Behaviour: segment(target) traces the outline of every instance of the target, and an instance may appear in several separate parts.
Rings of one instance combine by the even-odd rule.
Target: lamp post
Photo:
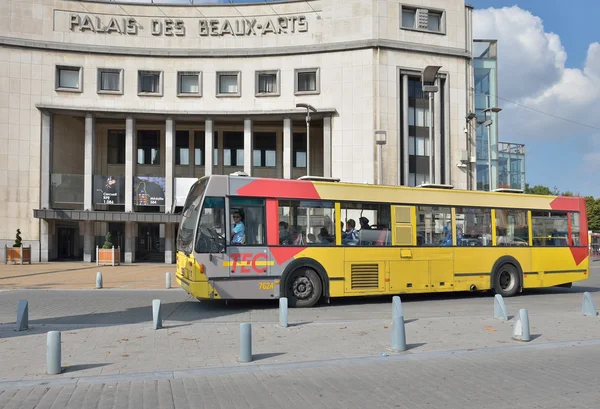
[[[491,113],[499,113],[502,109],[498,107],[493,107],[489,108],[483,109],[486,119],[482,124],[487,128],[487,140],[488,162],[488,177],[489,191],[492,191],[492,169],[491,146],[491,137],[490,128],[493,122],[491,118]],[[488,112],[490,115],[490,119],[487,119]]]
[[[382,161],[382,147],[386,144],[387,134],[386,130],[375,130],[375,141],[377,145],[378,151],[378,171],[377,178],[378,184],[382,185],[382,174],[383,170]]]
[[[310,112],[317,112],[317,109],[309,104],[301,103],[297,103],[296,106],[298,108],[306,108],[306,117],[307,143],[306,162],[307,172],[307,176],[310,176],[310,120],[311,120],[310,116]]]
[[[427,66],[423,71],[421,76],[422,88],[423,92],[428,94],[429,104],[429,183],[434,183],[433,160],[433,123],[432,108],[433,94],[438,91],[438,87],[435,83],[436,76],[441,66]]]

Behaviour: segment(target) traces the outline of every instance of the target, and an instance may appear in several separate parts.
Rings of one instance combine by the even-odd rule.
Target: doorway
[[[57,227],[57,260],[72,260],[76,258],[75,245],[76,229],[71,227]]]
[[[164,251],[161,251],[160,225],[158,224],[138,224],[138,231],[136,243],[136,261],[141,262],[153,262],[160,263],[164,262]]]

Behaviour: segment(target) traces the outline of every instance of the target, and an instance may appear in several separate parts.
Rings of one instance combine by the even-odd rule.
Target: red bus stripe
[[[278,201],[275,199],[266,199],[266,211],[267,239],[267,244],[271,246],[274,245],[279,245],[279,232],[278,205]]]

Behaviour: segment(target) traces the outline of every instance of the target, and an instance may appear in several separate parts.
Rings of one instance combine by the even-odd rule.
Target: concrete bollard
[[[392,317],[393,319],[397,317],[404,317],[403,310],[400,297],[398,296],[393,296],[392,301]]]
[[[168,272],[166,274],[166,289],[170,289],[171,287],[171,274],[172,273]]]
[[[103,288],[102,274],[101,272],[97,272],[96,279],[96,289],[100,289]]]
[[[253,358],[252,355],[252,346],[251,323],[240,323],[240,355],[239,362],[251,362]]]
[[[288,327],[288,299],[284,297],[283,297],[279,299],[279,325],[283,327]]]
[[[162,328],[162,322],[161,305],[161,301],[160,299],[156,299],[152,301],[153,321],[153,328],[156,330]]]
[[[521,341],[527,342],[531,340],[530,329],[528,317],[528,311],[525,309],[520,309],[519,314],[515,323],[514,328],[513,335],[513,339]]]
[[[60,374],[62,370],[61,363],[61,335],[60,331],[49,331],[47,334],[47,374],[52,375]]]
[[[395,352],[399,352],[406,351],[407,347],[406,343],[406,339],[404,321],[404,316],[397,316],[393,318],[392,332],[391,343],[391,350]]]
[[[582,307],[582,314],[585,316],[594,316],[594,318],[598,314],[591,295],[589,292],[585,292],[583,296]]]
[[[28,329],[28,300],[19,300],[18,304],[17,319],[16,323],[17,331],[22,331]]]
[[[508,321],[508,317],[506,307],[504,303],[503,298],[500,294],[496,294],[495,296],[494,307],[494,317],[495,319]]]

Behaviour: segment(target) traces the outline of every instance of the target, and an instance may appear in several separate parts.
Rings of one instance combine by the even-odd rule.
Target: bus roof
[[[577,197],[567,197],[504,192],[493,192],[421,187],[392,186],[339,182],[296,180],[224,175],[213,175],[209,177],[219,182],[209,184],[207,195],[214,194],[218,195],[225,190],[232,196],[260,197],[269,198],[309,200],[354,201],[382,203],[412,204],[421,205],[441,205],[550,210],[577,211],[585,213],[585,199]],[[211,186],[217,189],[213,194]]]

